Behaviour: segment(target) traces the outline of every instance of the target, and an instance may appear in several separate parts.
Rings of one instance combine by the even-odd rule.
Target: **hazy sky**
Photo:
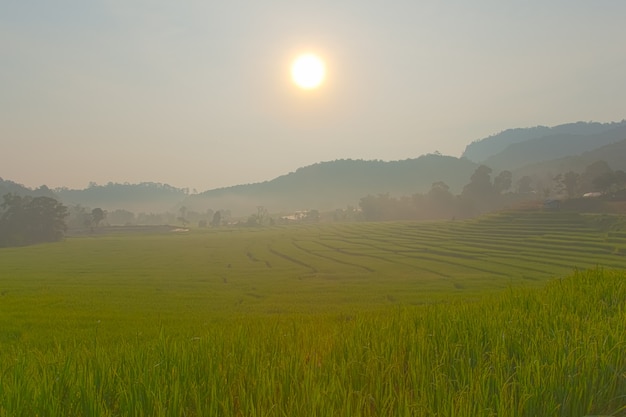
[[[161,182],[199,190],[267,180],[313,163],[343,158],[399,160],[435,151],[458,157],[469,142],[512,127],[548,126],[577,121],[618,121],[626,118],[626,0],[428,0],[424,1],[318,0],[314,1],[236,0],[225,2],[193,0],[0,0],[0,177],[31,186],[83,188],[90,182]],[[311,92],[296,89],[289,78],[289,64],[299,52],[314,51],[326,60],[328,77],[322,88]]]

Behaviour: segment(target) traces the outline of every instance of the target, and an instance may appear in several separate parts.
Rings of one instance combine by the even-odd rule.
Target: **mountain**
[[[109,183],[105,185],[92,184],[86,189],[78,190],[63,188],[53,190],[59,199],[66,205],[79,205],[91,208],[101,208],[105,210],[124,209],[136,212],[156,212],[175,211],[176,206],[187,196],[188,191],[170,186],[166,184],[146,182],[138,184],[125,184]]]
[[[624,124],[599,133],[584,135],[558,134],[511,144],[498,154],[489,157],[482,163],[497,171],[503,169],[514,170],[523,166],[564,157],[579,155],[585,152],[626,139],[626,124]]]
[[[262,206],[271,212],[290,212],[298,210],[313,209],[324,211],[358,205],[363,196],[389,193],[393,196],[406,196],[429,191],[433,182],[444,181],[450,188],[450,192],[459,193],[478,165],[468,160],[436,154],[430,154],[411,159],[387,162],[379,160],[370,161],[349,159],[324,162],[300,168],[294,172],[263,182],[216,189],[190,195],[187,190],[156,183],[126,184],[111,183],[104,185],[91,184],[88,188],[80,190],[61,188],[54,190],[54,197],[70,206],[78,205],[88,208],[100,208],[110,211],[118,209],[149,213],[176,212],[183,206],[192,211],[204,212],[208,209],[219,210],[229,210],[234,217],[246,216],[257,211],[257,207]],[[23,187],[22,193],[33,195],[33,191]]]
[[[454,194],[459,194],[481,162],[493,169],[493,178],[503,170],[513,171],[513,185],[524,176],[532,177],[535,191],[552,188],[554,176],[568,171],[583,172],[588,165],[599,160],[606,161],[613,170],[626,170],[626,121],[616,123],[574,123],[553,127],[537,127],[525,129],[510,129],[469,145],[462,158],[432,154],[399,161],[363,160],[348,159],[324,162],[300,168],[295,171],[268,181],[210,190],[197,194],[189,194],[188,190],[157,183],[91,185],[83,190],[60,188],[52,191],[45,186],[33,190],[11,181],[0,179],[0,196],[10,192],[25,195],[47,195],[58,199],[68,206],[79,205],[86,208],[101,208],[110,212],[119,209],[142,213],[176,213],[182,209],[202,213],[208,210],[229,210],[232,216],[239,217],[256,213],[260,205],[272,213],[283,213],[309,209],[325,211],[359,205],[360,199],[368,195],[389,194],[392,198],[428,192],[434,182],[444,181]]]
[[[468,181],[477,165],[469,160],[435,154],[429,154],[414,159],[386,162],[382,161],[344,160],[324,162],[301,168],[293,172],[262,183],[243,185],[207,191],[203,193],[188,196],[183,204],[192,210],[203,211],[209,208],[216,209],[230,209],[233,215],[237,216],[250,214],[256,211],[258,206],[262,206],[271,212],[284,212],[307,209],[330,210],[358,205],[360,199],[368,194],[375,195],[383,193],[399,196],[428,192],[433,182],[445,181],[453,192],[459,192]]]
[[[624,140],[597,148],[579,155],[564,157],[532,164],[513,170],[514,177],[519,178],[526,176],[548,178],[552,178],[557,174],[572,171],[580,173],[588,166],[597,161],[605,161],[614,170],[619,170],[626,171],[626,138]]]
[[[528,128],[521,128],[509,129],[499,133],[480,140],[474,141],[467,146],[462,156],[478,163],[485,163],[487,159],[503,151],[511,145],[535,139],[543,139],[552,136],[565,136],[569,135],[580,136],[590,136],[600,134],[606,131],[620,127],[626,126],[626,119],[619,122],[604,123],[592,122],[580,122],[572,123],[551,127],[540,126]]]

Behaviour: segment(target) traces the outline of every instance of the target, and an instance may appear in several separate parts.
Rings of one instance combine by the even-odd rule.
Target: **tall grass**
[[[110,327],[96,321],[76,334],[71,323],[46,344],[35,339],[4,341],[0,353],[0,416],[432,416],[545,416],[626,415],[626,273],[596,269],[552,281],[543,289],[512,288],[474,302],[457,301],[421,306],[390,307],[368,312],[351,311],[329,314],[254,314],[214,319],[205,315],[182,310],[178,321],[150,322],[143,330],[130,316],[128,327]]]

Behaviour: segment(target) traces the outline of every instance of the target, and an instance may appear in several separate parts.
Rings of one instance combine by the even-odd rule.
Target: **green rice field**
[[[626,225],[623,218],[572,213],[504,212],[469,221],[361,223],[279,226],[255,229],[192,230],[186,233],[121,233],[69,238],[59,243],[0,250],[0,416],[585,416],[598,415],[626,416]]]

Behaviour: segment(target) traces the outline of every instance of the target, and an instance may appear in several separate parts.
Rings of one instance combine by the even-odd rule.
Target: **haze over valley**
[[[362,197],[388,195],[393,198],[408,197],[418,194],[427,194],[436,183],[443,183],[450,194],[461,194],[474,172],[481,164],[491,168],[493,179],[504,170],[511,173],[510,184],[500,192],[513,193],[520,191],[520,181],[527,182],[523,187],[524,195],[503,202],[503,207],[515,200],[535,200],[563,195],[556,177],[571,171],[581,174],[593,163],[604,161],[611,171],[626,171],[626,121],[608,123],[578,122],[558,126],[509,129],[468,144],[464,153],[460,158],[435,153],[397,161],[367,160],[339,160],[316,163],[266,181],[201,191],[178,188],[154,182],[136,184],[122,183],[92,184],[84,189],[57,188],[51,189],[45,186],[35,189],[29,189],[7,179],[0,184],[0,193],[39,194],[53,196],[68,205],[89,208],[101,208],[108,211],[123,210],[135,213],[173,213],[168,219],[174,222],[181,208],[200,213],[228,211],[231,216],[241,218],[257,212],[259,207],[277,215],[309,210],[325,212],[359,207]],[[591,184],[577,191],[578,195],[599,190]],[[451,212],[434,210],[427,218],[446,216]],[[463,217],[479,212],[458,213]]]

